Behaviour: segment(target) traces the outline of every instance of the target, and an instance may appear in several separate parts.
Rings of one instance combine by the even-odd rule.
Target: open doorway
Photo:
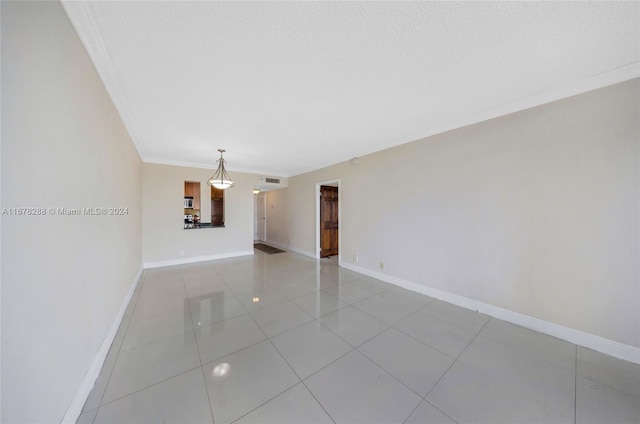
[[[267,224],[266,213],[266,192],[261,192],[254,196],[254,241],[266,242],[266,228]]]
[[[339,180],[333,180],[316,184],[316,224],[317,258],[337,257],[339,264],[340,260],[340,199]]]

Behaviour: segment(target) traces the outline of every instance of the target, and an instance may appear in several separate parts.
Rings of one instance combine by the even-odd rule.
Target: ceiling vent
[[[274,177],[260,176],[258,178],[258,182],[255,188],[259,188],[266,191],[277,189],[286,188],[288,185],[288,180],[285,178],[278,178]]]
[[[262,183],[276,184],[280,184],[281,182],[282,181],[278,178],[266,177],[260,177],[259,180]]]

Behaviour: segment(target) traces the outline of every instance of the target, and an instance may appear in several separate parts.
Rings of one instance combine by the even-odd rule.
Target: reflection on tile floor
[[[313,260],[293,253],[270,255],[257,251],[254,256],[145,270],[94,388],[85,405],[78,423],[461,423],[465,422],[506,423],[640,423],[640,367],[545,335],[414,293],[338,267],[334,262]]]

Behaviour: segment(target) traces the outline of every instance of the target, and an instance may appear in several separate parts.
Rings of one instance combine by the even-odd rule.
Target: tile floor
[[[338,267],[333,261],[316,261],[290,252],[272,255],[256,251],[255,256],[146,270],[119,329],[98,380],[85,405],[79,423],[347,423],[640,423],[640,366],[623,361],[477,313],[426,297]]]

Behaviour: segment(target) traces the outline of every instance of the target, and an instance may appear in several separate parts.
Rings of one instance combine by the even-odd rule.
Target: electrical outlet
[[[379,265],[380,270],[384,270],[385,266],[384,262],[380,262]]]
[[[184,250],[180,249],[179,251],[179,255],[180,257],[184,256]]]
[[[358,255],[353,255],[353,260],[355,264],[358,264],[359,260],[359,259]]]

